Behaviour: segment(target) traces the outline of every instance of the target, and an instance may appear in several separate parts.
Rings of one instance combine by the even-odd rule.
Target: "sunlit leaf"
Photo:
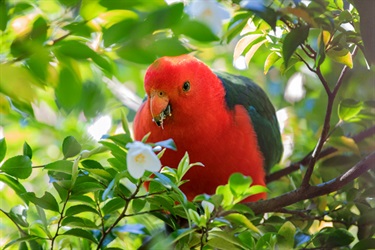
[[[228,183],[231,190],[234,195],[237,196],[242,194],[245,193],[250,186],[252,182],[252,181],[251,177],[245,176],[239,173],[235,173],[230,176],[229,181]]]
[[[264,74],[267,74],[269,70],[275,63],[276,62],[280,59],[280,56],[275,52],[271,52],[267,57],[265,61],[264,68]]]
[[[24,102],[30,102],[34,99],[36,95],[36,91],[35,86],[39,85],[38,81],[31,75],[29,71],[22,67],[18,67],[8,64],[0,64],[0,70],[1,74],[0,81],[0,92],[2,92],[13,99],[18,100]],[[13,91],[16,89],[18,91]]]
[[[353,65],[352,56],[349,50],[344,48],[339,50],[332,49],[328,50],[326,54],[327,54],[328,57],[334,61],[345,65],[349,67],[349,68],[353,68]]]
[[[296,228],[290,221],[286,221],[281,227],[278,232],[278,243],[279,247],[284,248],[293,248],[294,246],[294,236],[296,232]]]
[[[261,35],[263,34],[250,34],[241,38],[237,43],[235,47],[233,56],[234,60],[239,59],[237,58],[243,54],[244,54],[245,50],[258,39],[263,36]]]
[[[343,136],[339,136],[341,137],[330,137],[328,141],[329,145],[343,152],[353,152],[358,155],[360,155],[360,151],[355,141],[351,138]]]
[[[338,108],[338,114],[339,118],[343,121],[349,121],[357,115],[359,114],[363,107],[363,102],[354,100],[352,99],[345,99],[340,102]]]
[[[32,171],[32,163],[29,157],[24,155],[20,155],[8,159],[4,162],[0,169],[4,172],[8,174],[17,178],[24,179],[28,178],[31,175]]]
[[[261,233],[259,229],[255,226],[254,225],[245,215],[237,213],[232,213],[226,216],[225,215],[225,219],[237,225],[241,225],[251,230],[256,233]]]
[[[101,13],[106,11],[106,8],[101,5],[100,4],[100,0],[83,0],[79,9],[80,11],[80,15],[86,20],[90,20],[96,17]]]

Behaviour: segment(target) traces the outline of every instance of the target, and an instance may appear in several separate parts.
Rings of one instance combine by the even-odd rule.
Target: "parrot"
[[[172,138],[178,150],[167,149],[161,159],[162,165],[176,168],[186,152],[189,156],[190,162],[201,162],[205,167],[194,167],[189,170],[184,177],[187,182],[181,185],[181,189],[191,202],[198,194],[214,194],[218,186],[227,184],[232,173],[239,173],[252,178],[252,185],[266,186],[265,177],[273,165],[279,162],[283,151],[280,131],[274,108],[266,94],[260,87],[248,78],[227,73],[213,71],[204,63],[192,55],[186,54],[178,56],[166,56],[158,58],[147,68],[144,79],[145,99],[136,113],[133,122],[134,140],[141,140],[148,133],[147,142],[154,143]],[[268,195],[264,192],[246,198],[244,202],[265,199]]]

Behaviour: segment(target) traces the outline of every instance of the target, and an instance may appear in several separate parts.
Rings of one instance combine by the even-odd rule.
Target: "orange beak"
[[[150,103],[150,109],[153,120],[158,126],[162,126],[163,122],[163,121],[166,117],[171,115],[170,110],[169,99],[167,95],[164,92],[160,91],[153,91],[151,92]]]

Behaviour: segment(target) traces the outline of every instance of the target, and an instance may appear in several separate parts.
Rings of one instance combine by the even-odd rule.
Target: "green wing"
[[[268,173],[273,165],[279,162],[282,155],[283,149],[279,127],[274,108],[266,94],[262,89],[248,78],[241,76],[237,76],[221,72],[214,72],[222,82],[226,92],[225,98],[229,109],[234,109],[235,105],[243,105],[250,115],[256,134],[257,134],[258,144],[265,160],[265,168]]]

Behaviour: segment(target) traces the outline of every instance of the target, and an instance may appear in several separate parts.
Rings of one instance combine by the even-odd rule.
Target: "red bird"
[[[156,142],[172,138],[177,146],[177,151],[167,150],[161,159],[163,165],[176,167],[187,150],[191,162],[201,162],[206,167],[192,167],[185,176],[185,180],[190,180],[181,186],[181,190],[185,193],[188,199],[192,200],[196,195],[205,193],[214,194],[217,186],[226,184],[232,173],[239,172],[253,179],[253,185],[265,185],[265,175],[269,168],[279,161],[282,153],[282,146],[278,123],[275,114],[275,110],[263,90],[257,85],[247,78],[226,73],[213,72],[207,65],[190,55],[184,55],[175,57],[163,57],[156,60],[146,71],[144,86],[148,97],[137,112],[134,122],[134,132],[136,140],[141,140],[147,133],[152,132],[147,142]],[[265,193],[248,197],[245,201],[252,201],[267,197]]]

